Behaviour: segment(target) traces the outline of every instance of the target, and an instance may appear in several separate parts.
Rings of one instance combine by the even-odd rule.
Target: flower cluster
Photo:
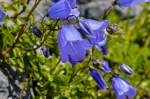
[[[76,64],[78,62],[82,62],[84,58],[87,54],[87,50],[89,50],[94,46],[105,55],[107,54],[106,43],[106,38],[107,40],[106,34],[104,30],[105,30],[109,23],[108,20],[104,20],[103,22],[99,22],[95,20],[91,19],[78,19],[75,17],[78,17],[80,13],[76,5],[76,0],[61,0],[53,4],[52,6],[49,10],[48,14],[51,19],[56,20],[74,20],[74,16],[77,22],[75,25],[69,22],[62,27],[58,33],[58,43],[60,50],[60,56],[62,61],[65,62],[69,61],[72,65]]]
[[[88,19],[82,18],[79,17],[80,13],[79,9],[77,7],[76,0],[53,0],[54,2],[53,4],[48,11],[48,16],[53,20],[57,21],[59,20],[64,23],[63,25],[58,32],[57,39],[58,44],[60,51],[61,62],[71,62],[73,68],[77,62],[83,62],[84,58],[87,56],[89,56],[91,60],[89,61],[94,65],[92,66],[86,66],[89,68],[89,72],[90,76],[94,79],[100,89],[100,90],[104,90],[108,88],[109,87],[106,82],[104,78],[100,73],[99,71],[103,72],[104,74],[108,74],[112,75],[111,81],[112,83],[112,88],[114,92],[117,97],[117,99],[128,99],[132,98],[136,95],[136,91],[137,91],[130,83],[115,72],[114,72],[112,68],[110,68],[109,63],[108,61],[100,59],[91,59],[92,54],[91,56],[89,52],[90,51],[92,52],[93,48],[97,48],[99,52],[103,54],[103,55],[107,55],[108,51],[106,46],[107,42],[107,32],[113,33],[114,32],[118,31],[119,29],[116,24],[112,25],[111,25],[108,20],[104,20],[100,22],[96,20],[92,19]],[[143,2],[150,2],[150,0],[116,0],[114,4],[117,4],[122,7],[128,7]],[[123,72],[128,75],[132,75],[133,71],[128,65],[124,64],[119,64],[118,66],[122,72]],[[31,27],[33,34],[35,34],[38,38],[42,38],[42,33],[39,28],[35,25],[31,26]],[[45,57],[47,57],[51,56],[51,54],[48,48],[47,48],[43,43],[40,48],[40,49]],[[4,24],[4,19],[6,16],[5,12],[0,8],[0,25]],[[70,21],[74,21],[74,19],[76,23],[74,24]],[[66,22],[67,19],[67,24]]]
[[[55,20],[68,21],[60,29],[58,33],[57,39],[59,48],[60,48],[60,56],[62,61],[64,62],[68,62],[69,61],[73,66],[78,62],[82,62],[87,55],[89,55],[88,51],[86,50],[92,50],[92,48],[97,48],[103,55],[107,55],[108,51],[106,47],[107,39],[106,31],[109,32],[114,28],[116,29],[112,31],[114,32],[118,31],[119,28],[115,25],[110,25],[108,20],[104,20],[101,22],[91,19],[87,19],[81,18],[79,17],[80,13],[78,9],[76,4],[76,0],[53,0],[55,1],[53,5],[49,8],[48,14],[51,19]],[[117,99],[122,99],[131,98],[135,96],[136,94],[136,89],[132,87],[132,86],[128,81],[121,77],[112,70],[109,66],[109,65],[108,61],[103,60],[99,59],[95,61],[102,66],[100,68],[99,70],[92,67],[93,68],[89,67],[89,73],[96,82],[101,91],[109,87],[99,72],[100,69],[103,72],[107,74],[111,74],[112,76],[112,85],[115,95],[116,93]],[[147,2],[150,0],[118,0],[114,3],[122,7],[127,7],[143,2]],[[130,75],[134,72],[133,71],[128,65],[124,64],[120,64],[119,66],[120,70],[129,75]],[[71,23],[70,20],[76,20],[76,24]],[[95,63],[92,61],[94,66]]]

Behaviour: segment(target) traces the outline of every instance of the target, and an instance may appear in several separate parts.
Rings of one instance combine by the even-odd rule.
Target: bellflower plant
[[[117,99],[128,99],[133,98],[136,94],[136,89],[132,87],[132,85],[128,83],[129,82],[124,79],[118,76],[116,78],[115,76],[112,80],[112,85],[115,95],[116,93]]]
[[[128,65],[124,64],[120,64],[119,66],[122,71],[126,74],[129,75],[133,74],[133,71]]]
[[[139,3],[146,2],[150,2],[150,0],[117,0],[117,3],[122,7],[126,7],[133,6]]]
[[[80,13],[77,7],[76,6],[76,0],[59,0],[59,1],[53,4],[52,7],[51,6],[48,12],[49,17],[54,20],[60,19],[64,20],[62,19],[68,19],[66,18],[70,16],[74,16],[78,17]]]
[[[101,22],[95,21],[97,20],[87,19],[83,19],[85,20],[80,20],[79,25],[78,23],[78,28],[83,34],[87,36],[90,41],[91,44],[95,45],[98,49],[99,51],[104,52],[102,53],[106,55],[107,54],[106,45],[105,47],[107,38],[106,35],[106,33],[104,31],[109,24],[108,20],[105,20]]]
[[[104,61],[103,63],[103,67],[102,65],[101,70],[105,73],[110,73],[111,71],[111,69],[110,69],[108,61]]]
[[[4,22],[4,19],[6,16],[5,12],[1,9],[3,8],[0,8],[0,24],[1,26]]]
[[[58,39],[58,43],[60,50],[60,56],[62,61],[64,62],[68,61],[72,63],[73,65],[77,62],[79,62],[83,61],[84,57],[86,56],[87,52],[86,50],[91,48],[92,47],[88,41],[82,38],[80,33],[70,24],[66,24],[68,25],[63,26],[60,31],[59,30],[57,41]]]
[[[90,74],[94,80],[95,80],[97,84],[100,89],[100,90],[104,90],[104,89],[108,88],[108,86],[104,79],[96,69],[90,69]]]

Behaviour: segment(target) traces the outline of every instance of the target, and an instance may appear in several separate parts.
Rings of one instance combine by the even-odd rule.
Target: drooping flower
[[[91,43],[91,44],[95,45],[98,49],[100,51],[104,53],[102,54],[107,54],[106,45],[106,38],[107,40],[106,33],[104,31],[109,24],[108,20],[105,20],[101,22],[95,21],[97,20],[87,19],[83,19],[85,20],[81,20],[78,25],[78,29],[85,35],[87,36]]]
[[[117,3],[122,7],[126,7],[133,6],[139,3],[146,2],[150,2],[150,0],[118,0]]]
[[[51,6],[48,12],[49,17],[53,19],[54,20],[56,20],[60,18],[61,19],[67,19],[67,17],[72,16],[77,16],[75,17],[79,16],[80,13],[77,7],[76,6],[76,0],[59,0],[59,1],[52,5],[52,8]]]
[[[4,23],[4,19],[6,16],[5,12],[0,8],[0,25],[2,25]]]
[[[51,56],[49,49],[45,47],[47,46],[43,45],[42,44],[41,49],[42,51],[44,56],[47,57]]]
[[[124,79],[118,76],[116,78],[115,76],[112,80],[112,84],[113,90],[114,92],[117,97],[117,99],[128,99],[133,98],[136,94],[136,89],[132,87],[132,85],[128,83],[129,82]]]
[[[90,69],[90,73],[89,73],[96,82],[98,86],[100,89],[100,90],[104,90],[104,89],[108,88],[108,86],[104,79],[96,69]]]
[[[108,61],[104,61],[103,64],[103,66],[101,68],[102,71],[106,73],[110,73],[111,71],[111,69],[110,69]]]
[[[133,71],[128,65],[124,64],[120,64],[119,66],[120,68],[125,74],[130,75],[134,72]]]
[[[71,24],[66,24],[68,25],[63,26],[59,32],[58,34],[57,41],[58,39],[58,43],[60,50],[60,56],[62,61],[64,62],[68,61],[72,63],[73,65],[77,62],[79,62],[83,61],[84,57],[87,55],[87,51],[86,50],[91,48],[92,47],[88,41],[82,38],[80,34]]]
[[[32,31],[36,36],[40,38],[41,36],[42,38],[42,33],[36,25],[33,25],[32,27]]]

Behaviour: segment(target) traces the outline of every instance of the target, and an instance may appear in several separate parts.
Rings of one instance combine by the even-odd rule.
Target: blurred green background
[[[55,32],[51,31],[51,26],[56,23],[48,18],[46,23],[42,23],[41,20],[35,22],[35,18],[32,14],[27,20],[26,15],[31,11],[25,3],[26,8],[25,15],[21,16],[17,16],[17,18],[7,16],[4,25],[0,26],[0,49],[1,55],[0,60],[0,64],[5,66],[6,64],[11,67],[13,72],[17,73],[16,77],[23,77],[17,84],[21,90],[21,94],[17,94],[17,97],[21,97],[31,95],[30,98],[37,99],[99,99],[115,99],[115,96],[111,88],[111,84],[110,75],[105,75],[105,79],[109,85],[109,89],[104,91],[100,91],[97,87],[95,82],[90,76],[87,69],[83,69],[87,62],[88,56],[83,63],[79,63],[75,66],[75,70],[76,74],[69,84],[70,76],[72,73],[72,67],[70,63],[65,63],[59,62],[59,50],[57,44],[57,31]],[[143,4],[144,10],[140,14],[135,20],[125,19],[121,19],[113,10],[107,18],[111,24],[116,23],[120,28],[121,33],[112,34],[108,34],[108,41],[107,46],[109,53],[107,56],[104,56],[95,49],[93,58],[104,58],[109,61],[111,67],[115,69],[120,75],[129,81],[133,86],[137,88],[137,94],[135,99],[150,99],[150,37],[150,11],[148,8],[150,4]],[[20,11],[20,5],[24,4],[25,0],[20,1],[14,0],[13,5],[2,3],[2,7],[6,13],[13,13],[13,16]],[[53,55],[49,58],[44,57],[44,55],[40,53],[36,50],[28,50],[33,48],[38,41],[40,43],[44,41],[47,48],[49,48]],[[134,70],[134,74],[131,76],[127,76],[116,68],[113,63],[124,63],[129,65]],[[34,24],[38,25],[43,34],[43,38],[37,38],[32,32],[30,28],[29,29],[30,24]],[[15,38],[19,31],[23,31],[22,35],[17,43],[15,48],[9,50],[14,42],[15,42]],[[22,24],[26,24],[25,29],[21,30]],[[1,69],[5,69],[2,66]],[[103,73],[100,74],[104,75]]]

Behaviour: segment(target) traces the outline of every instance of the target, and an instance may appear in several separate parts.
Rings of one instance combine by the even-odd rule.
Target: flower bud
[[[111,69],[110,69],[108,61],[104,61],[103,63],[103,67],[102,65],[101,70],[105,73],[110,73],[111,71]]]
[[[34,34],[38,37],[40,37],[38,38],[42,37],[42,33],[36,25],[35,25],[31,27],[32,29],[33,34]]]
[[[122,72],[123,71],[125,74],[130,75],[134,72],[133,71],[129,66],[125,64],[123,64],[119,65],[119,66]]]

